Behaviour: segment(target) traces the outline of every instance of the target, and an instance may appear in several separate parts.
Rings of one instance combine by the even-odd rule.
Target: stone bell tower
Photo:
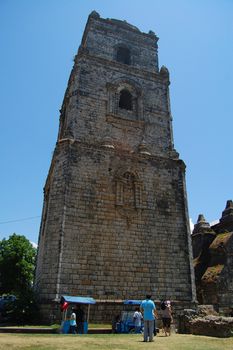
[[[40,299],[42,312],[46,318],[51,311],[52,301],[57,300],[63,295],[91,296],[96,299],[99,319],[111,320],[113,311],[121,306],[122,300],[128,298],[143,299],[146,293],[151,293],[154,299],[171,298],[177,310],[190,306],[196,300],[191,256],[192,258],[185,181],[185,165],[173,147],[172,122],[169,100],[169,71],[163,66],[159,69],[157,51],[157,36],[151,31],[147,34],[125,21],[100,18],[98,13],[92,11],[87,22],[80,47],[76,56],[61,110],[58,138],[44,190],[44,204],[40,231],[35,286]]]

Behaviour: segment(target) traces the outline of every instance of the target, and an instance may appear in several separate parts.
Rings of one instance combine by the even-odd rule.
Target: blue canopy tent
[[[125,300],[123,304],[126,305],[140,305],[142,301],[140,300]]]
[[[90,297],[71,296],[61,296],[61,301],[65,301],[72,304],[89,304],[87,305],[91,304],[95,304],[96,302],[94,298]]]
[[[61,296],[60,305],[61,303],[61,308],[63,312],[62,323],[62,332],[64,333],[68,333],[69,331],[69,322],[70,321],[66,320],[67,312],[69,305],[73,305],[82,304],[88,305],[88,308],[86,320],[82,323],[84,323],[83,328],[84,332],[82,333],[87,333],[88,329],[88,325],[90,309],[90,305],[96,303],[95,299],[91,297],[71,296],[70,296],[64,295],[66,296]]]

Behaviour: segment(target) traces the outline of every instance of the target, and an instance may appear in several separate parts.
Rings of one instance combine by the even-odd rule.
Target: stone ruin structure
[[[61,110],[59,133],[44,190],[44,204],[40,231],[35,286],[40,301],[42,314],[45,320],[55,313],[58,308],[53,302],[59,301],[61,295],[93,296],[98,303],[92,308],[91,319],[97,321],[109,321],[122,307],[123,299],[141,299],[151,292],[153,299],[170,298],[177,313],[186,308],[192,307],[196,299],[192,258],[191,240],[185,182],[185,165],[173,147],[172,118],[169,99],[169,73],[166,67],[159,68],[157,48],[158,37],[151,31],[147,34],[125,21],[101,18],[98,13],[92,12],[89,16],[69,80]]]
[[[189,309],[185,310],[183,314],[179,319],[179,333],[185,333],[199,335],[203,335],[207,336],[224,338],[227,337],[232,337],[233,331],[233,317],[220,316],[214,309],[212,305],[199,305],[196,310]]]
[[[228,200],[225,209],[222,213],[219,223],[212,226],[206,221],[203,215],[199,215],[198,220],[194,227],[192,235],[193,252],[196,284],[197,290],[197,299],[200,304],[210,304],[214,306],[215,310],[223,314],[228,315],[233,305],[233,239],[233,204],[232,200]]]

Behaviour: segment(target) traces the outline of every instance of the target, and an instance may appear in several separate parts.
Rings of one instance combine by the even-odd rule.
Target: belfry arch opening
[[[116,58],[118,62],[130,65],[130,60],[131,62],[130,55],[130,50],[128,48],[124,47],[118,47],[117,52],[117,56]]]
[[[127,171],[127,173],[126,171],[123,175],[123,178],[127,180],[125,181],[132,182],[132,184],[135,180],[135,177],[133,173],[132,175],[132,173]]]
[[[119,106],[119,108],[127,110],[132,110],[132,96],[130,92],[126,89],[124,89],[120,91]]]

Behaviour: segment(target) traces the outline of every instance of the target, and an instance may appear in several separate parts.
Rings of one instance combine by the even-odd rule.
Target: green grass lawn
[[[146,349],[165,350],[233,350],[233,338],[228,338],[222,339],[202,336],[186,335],[175,334],[170,337],[165,337],[161,335],[155,337],[153,343],[143,343],[141,335],[108,334],[98,335],[91,334],[89,335],[63,335],[55,334],[48,335],[14,334],[6,334],[0,333],[0,350],[72,350],[132,350],[142,350]]]
[[[6,327],[15,328],[44,328],[59,329],[61,325],[59,324],[54,324],[52,325],[20,325],[8,326]],[[88,329],[93,328],[99,328],[112,329],[112,325],[110,324],[99,323],[97,324],[89,323],[88,328]]]

